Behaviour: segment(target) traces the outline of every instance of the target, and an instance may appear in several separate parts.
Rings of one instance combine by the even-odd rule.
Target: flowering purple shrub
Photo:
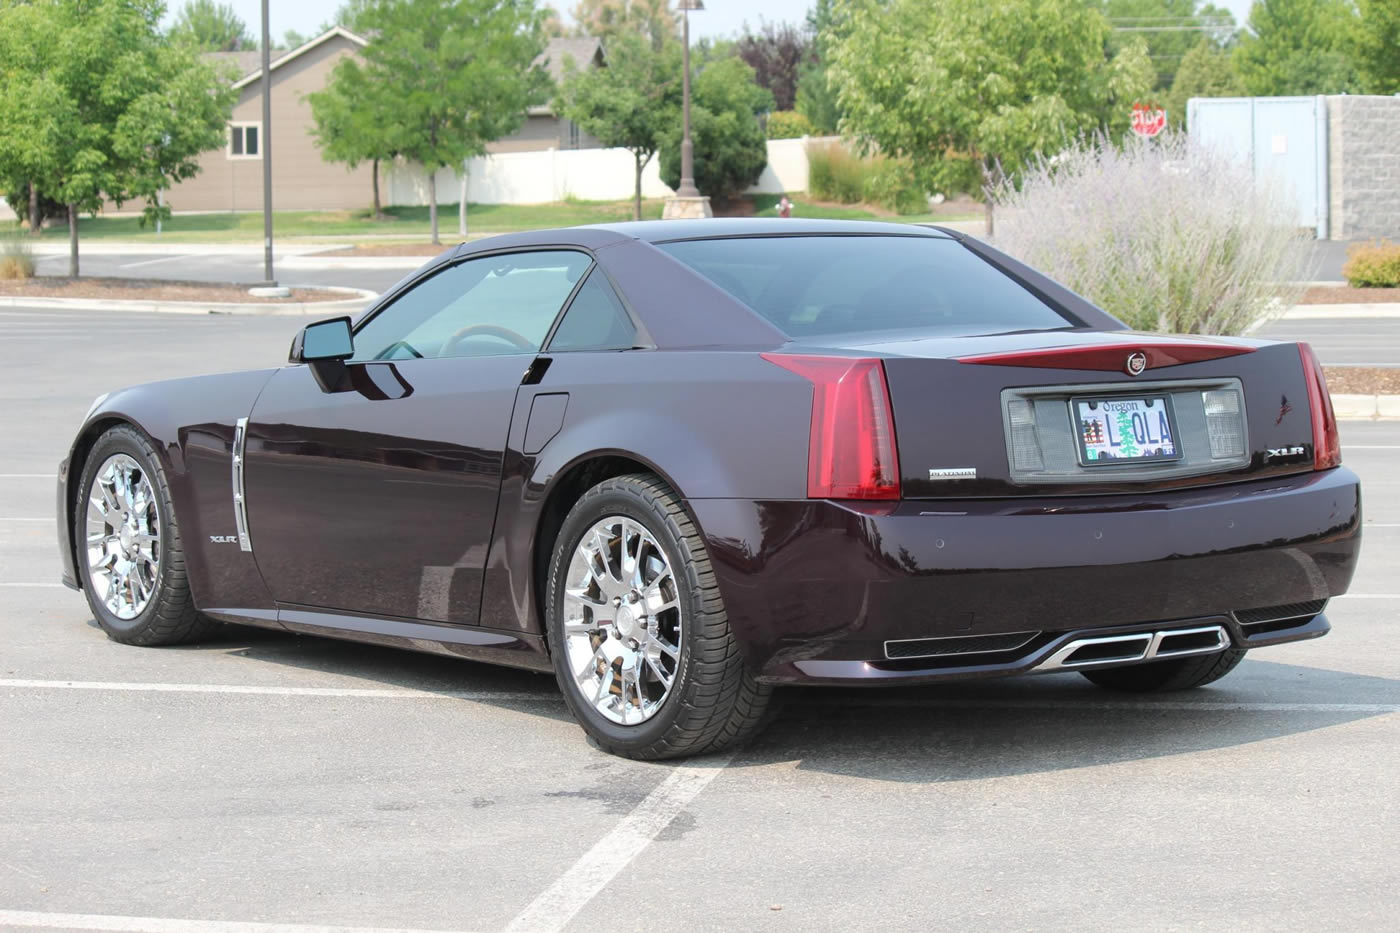
[[[1300,228],[1292,204],[1280,191],[1257,186],[1249,169],[1222,154],[1196,146],[1182,134],[1165,134],[1152,141],[1129,138],[1121,149],[1100,140],[1085,140],[1030,168],[1017,183],[1003,182],[990,193],[995,203],[994,245],[1043,271],[1139,330],[1205,334],[1241,334],[1294,302],[1310,273],[1308,234]]]

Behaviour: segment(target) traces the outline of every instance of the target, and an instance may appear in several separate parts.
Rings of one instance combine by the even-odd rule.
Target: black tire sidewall
[[[559,531],[551,559],[547,600],[547,635],[556,676],[567,704],[582,726],[605,744],[628,750],[644,749],[661,741],[676,721],[691,685],[692,643],[696,637],[701,609],[691,579],[689,547],[674,535],[664,513],[648,499],[610,490],[586,497],[572,510]],[[581,696],[569,668],[564,638],[562,596],[571,559],[584,534],[597,522],[610,515],[623,515],[646,528],[663,550],[674,576],[683,613],[680,654],[676,678],[661,710],[641,724],[626,726],[608,720]]]
[[[87,457],[74,508],[74,537],[78,567],[85,595],[96,620],[107,633],[120,640],[137,639],[155,620],[165,599],[172,554],[173,507],[168,494],[163,469],[149,446],[130,429],[119,428],[108,432],[98,439]],[[109,458],[117,454],[124,454],[137,461],[148,478],[158,502],[160,525],[160,559],[153,593],[144,610],[133,619],[123,620],[114,615],[96,597],[87,557],[86,538],[87,505],[94,478]]]

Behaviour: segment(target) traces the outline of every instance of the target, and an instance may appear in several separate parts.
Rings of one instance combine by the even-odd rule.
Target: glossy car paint
[[[959,237],[903,226],[790,221],[675,222],[515,234],[454,248],[389,290],[367,316],[446,262],[501,251],[565,246],[589,252],[620,294],[638,328],[637,349],[352,365],[349,389],[325,393],[304,365],[138,386],[109,395],[92,411],[59,475],[65,582],[75,585],[72,527],[83,457],[100,430],[126,420],[153,438],[170,481],[197,604],[216,617],[547,670],[541,613],[542,570],[572,490],[600,469],[654,471],[684,496],[716,563],[722,595],[750,667],[776,682],[887,682],[1017,672],[1080,629],[1122,629],[1336,595],[1349,585],[1360,540],[1360,488],[1347,468],[1314,473],[1306,462],[1268,463],[1266,448],[1311,443],[1307,395],[1295,347],[1251,341],[1254,353],[1151,371],[1144,379],[1238,376],[1246,384],[1252,463],[1234,473],[1158,483],[1030,488],[1012,484],[997,406],[1002,388],[1080,381],[1129,386],[1132,376],[959,363],[975,353],[1122,341],[1125,351],[1144,339],[1060,286],[974,240],[947,247],[972,249],[1062,311],[1075,329],[988,337],[796,344],[722,290],[650,244],[665,237],[843,233]],[[880,356],[888,373],[904,476],[904,502],[865,506],[805,498],[811,386],[755,351]],[[1030,655],[954,666],[882,659],[885,639],[1044,631]],[[252,553],[224,540],[234,532],[230,469],[234,423],[250,418],[246,476]],[[930,483],[928,467],[977,465],[977,480]],[[1274,640],[1314,637],[1327,629],[1321,617]],[[947,463],[948,437],[959,437],[959,463]],[[1130,604],[1107,596],[1114,589],[1136,593]],[[997,430],[966,430],[970,415]]]

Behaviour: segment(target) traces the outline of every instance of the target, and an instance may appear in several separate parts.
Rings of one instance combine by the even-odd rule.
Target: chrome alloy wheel
[[[132,620],[143,612],[156,592],[160,563],[160,516],[155,493],[145,469],[130,455],[118,453],[108,458],[94,475],[88,494],[86,521],[86,546],[90,580],[97,601],[120,620]]]
[[[683,619],[675,576],[667,558],[654,536],[635,520],[613,515],[592,525],[575,549],[568,570],[563,601],[565,646],[569,670],[583,699],[611,722],[633,726],[651,718],[667,700],[679,669]]]

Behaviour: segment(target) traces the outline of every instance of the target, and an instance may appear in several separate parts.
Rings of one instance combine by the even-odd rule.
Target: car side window
[[[549,344],[549,352],[631,349],[634,345],[636,336],[635,327],[605,275],[595,267],[574,297]]]
[[[465,260],[447,267],[407,291],[367,322],[355,333],[353,361],[482,356],[538,353],[562,305],[593,262],[588,255],[571,249],[494,255]]]

